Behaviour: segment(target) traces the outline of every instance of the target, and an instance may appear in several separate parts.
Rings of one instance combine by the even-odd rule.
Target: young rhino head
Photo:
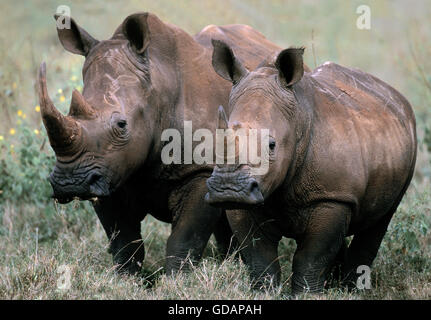
[[[247,71],[225,43],[213,40],[213,66],[216,72],[222,77],[232,82],[233,86],[230,96],[229,106],[230,114],[229,119],[223,126],[233,130],[235,134],[241,129],[248,138],[248,149],[241,149],[237,139],[236,146],[236,161],[234,165],[230,164],[216,165],[211,177],[207,180],[208,192],[205,200],[212,205],[227,208],[241,208],[263,204],[264,200],[278,187],[282,184],[294,159],[299,130],[296,126],[299,113],[293,87],[302,77],[304,72],[303,61],[303,48],[291,48],[281,51],[274,62],[262,62],[258,68],[251,72]],[[258,137],[265,132],[269,132],[269,137],[253,140],[262,143],[267,143],[267,146],[259,146],[255,147],[266,154],[260,154],[260,159],[268,159],[269,167],[262,173],[256,174],[252,169],[256,166],[256,162],[250,163],[251,156],[250,137],[253,130]],[[246,158],[250,160],[245,163],[239,161],[240,153],[245,151],[249,153]],[[224,111],[219,109],[220,119],[224,118]]]
[[[162,80],[162,72],[151,72],[151,66],[159,64],[158,55],[150,59],[148,52],[150,33],[150,24],[159,31],[162,22],[154,16],[143,13],[129,16],[117,30],[111,39],[102,41],[95,40],[72,19],[69,29],[57,29],[60,42],[67,51],[85,56],[85,61],[82,73],[84,85],[82,95],[78,90],[73,91],[69,114],[65,116],[56,109],[47,92],[45,63],[41,65],[39,72],[39,97],[43,122],[47,130],[49,140],[58,160],[49,178],[54,192],[54,197],[62,203],[66,203],[76,197],[83,199],[108,196],[113,192],[146,160],[155,141],[155,123],[159,122],[158,115],[162,113],[160,106],[169,104],[175,81],[168,67],[160,69],[171,81]]]

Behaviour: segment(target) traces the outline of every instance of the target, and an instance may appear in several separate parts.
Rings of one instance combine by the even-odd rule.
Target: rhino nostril
[[[257,181],[253,179],[254,180],[250,182],[248,187],[249,187],[248,201],[250,201],[254,204],[263,204],[264,200],[263,196],[260,190],[259,185]]]
[[[250,183],[249,187],[249,191],[252,192],[256,189],[259,189],[258,183],[255,181],[254,181]]]
[[[96,173],[92,173],[87,180],[88,185],[90,185],[90,186],[95,184],[96,183],[100,180],[102,176],[100,174]]]
[[[276,144],[275,140],[270,140],[269,143],[269,147],[272,152],[275,148]]]

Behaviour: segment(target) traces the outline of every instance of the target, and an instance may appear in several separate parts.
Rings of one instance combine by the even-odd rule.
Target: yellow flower
[[[0,137],[0,141],[4,140],[4,138],[1,134]]]
[[[23,114],[23,111],[22,110],[18,110],[17,114],[20,118]]]
[[[13,149],[14,147],[13,143],[12,145],[11,143],[10,148]]]
[[[23,122],[21,120],[17,120],[16,124],[17,123],[19,125]]]
[[[15,82],[13,82],[12,87],[14,89],[18,88],[17,87],[17,83]]]
[[[38,105],[35,106],[35,111],[38,112],[40,112],[40,106]]]
[[[65,96],[63,95],[61,96],[60,97],[60,102],[64,102],[65,100]]]
[[[24,112],[22,115],[23,120],[24,119],[26,119],[26,114]]]
[[[14,128],[11,128],[9,131],[10,135],[14,135],[16,132]]]
[[[61,89],[62,88],[58,89],[58,93],[60,94],[64,91]]]
[[[37,129],[35,129],[34,132],[36,135],[39,135],[39,130]]]
[[[82,86],[77,86],[76,89],[80,92],[82,92]]]
[[[69,79],[72,81],[76,81],[77,79],[78,78],[74,75]]]

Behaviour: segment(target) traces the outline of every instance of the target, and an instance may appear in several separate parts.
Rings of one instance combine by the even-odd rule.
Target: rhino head
[[[292,87],[301,79],[304,73],[303,57],[303,49],[291,48],[281,51],[275,59],[266,60],[253,71],[249,72],[235,56],[231,48],[221,41],[213,40],[214,49],[212,62],[215,70],[220,76],[233,83],[229,104],[230,115],[228,121],[224,115],[219,117],[219,123],[223,123],[222,119],[226,119],[221,127],[231,129],[235,132],[242,128],[247,133],[253,129],[258,132],[264,129],[269,131],[267,153],[269,168],[264,174],[253,174],[251,163],[241,163],[216,165],[211,176],[207,181],[208,191],[206,201],[212,205],[227,208],[245,208],[256,205],[262,205],[267,198],[283,183],[296,157],[297,143],[301,133],[296,124],[300,114]]]
[[[56,199],[61,203],[70,202],[73,198],[88,199],[108,196],[126,181],[129,176],[145,163],[152,150],[160,139],[155,138],[156,125],[160,120],[160,115],[164,112],[162,107],[171,105],[172,97],[175,92],[175,72],[165,65],[163,68],[155,67],[167,56],[163,53],[168,50],[162,40],[154,50],[151,59],[148,53],[150,44],[151,28],[155,28],[159,33],[163,23],[155,16],[145,13],[129,15],[109,40],[98,41],[91,36],[72,19],[70,29],[57,29],[59,39],[65,49],[70,52],[85,56],[85,60],[82,72],[84,84],[82,94],[78,90],[73,91],[68,115],[64,115],[57,110],[49,96],[46,83],[46,68],[43,62],[40,68],[38,80],[39,84],[39,96],[42,118],[52,147],[56,155],[56,164],[49,178]],[[160,55],[158,50],[163,51]]]

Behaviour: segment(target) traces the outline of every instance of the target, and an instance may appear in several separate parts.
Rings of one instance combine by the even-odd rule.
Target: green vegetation
[[[50,197],[51,189],[46,179],[55,160],[41,121],[35,88],[36,72],[41,61],[47,61],[48,87],[56,105],[66,113],[73,88],[82,89],[81,71],[83,58],[65,52],[58,41],[52,16],[58,5],[69,5],[75,19],[98,39],[107,39],[127,15],[139,11],[150,11],[193,34],[208,24],[244,23],[252,26],[280,45],[306,46],[305,62],[312,68],[328,60],[358,68],[376,75],[402,92],[414,107],[418,125],[419,153],[414,179],[390,225],[372,270],[372,290],[347,292],[337,287],[330,288],[322,295],[300,297],[315,299],[431,299],[431,192],[429,188],[431,173],[431,63],[429,59],[431,52],[431,7],[427,1],[318,1],[254,1],[233,0],[229,2],[209,1],[110,1],[45,1],[41,4],[33,1],[2,1],[0,45],[0,298],[9,299],[287,299],[290,291],[291,260],[295,247],[294,240],[284,239],[279,251],[283,273],[281,286],[271,291],[253,291],[245,266],[232,256],[224,262],[216,258],[215,244],[212,238],[201,263],[192,267],[192,272],[172,278],[163,274],[165,245],[171,226],[148,217],[141,225],[147,253],[141,278],[121,276],[114,273],[105,234],[90,204],[76,202],[66,205],[56,205]],[[361,3],[371,6],[371,30],[357,30],[356,25],[356,9]],[[68,265],[71,273],[71,289],[58,290],[58,282],[62,275],[59,271],[60,265]]]

